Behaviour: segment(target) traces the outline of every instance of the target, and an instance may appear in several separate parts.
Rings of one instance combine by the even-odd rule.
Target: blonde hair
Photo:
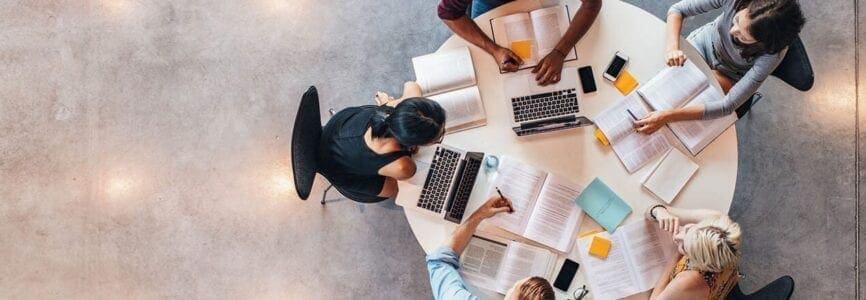
[[[545,279],[541,277],[531,277],[521,284],[517,289],[517,298],[521,300],[551,300],[555,299],[555,294],[549,282]]]
[[[688,233],[686,237],[689,241],[684,244],[685,255],[687,256],[692,267],[702,271],[713,272],[720,272],[726,269],[736,267],[740,256],[740,244],[741,230],[739,224],[735,223],[727,216],[721,216],[716,218],[705,220],[695,225]]]

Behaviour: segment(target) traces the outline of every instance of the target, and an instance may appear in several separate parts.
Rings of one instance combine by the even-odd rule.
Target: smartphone
[[[578,69],[580,81],[583,89],[583,93],[591,93],[596,91],[597,89],[592,70],[591,66],[585,66]]]
[[[627,63],[629,58],[622,53],[618,51],[608,66],[603,76],[607,79],[611,81],[615,81]]]
[[[567,292],[574,277],[579,267],[578,263],[566,258],[564,263],[557,276],[553,284],[554,287],[560,290]]]

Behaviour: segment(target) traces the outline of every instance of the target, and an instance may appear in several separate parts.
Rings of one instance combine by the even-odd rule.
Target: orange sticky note
[[[521,40],[517,41],[513,41],[511,44],[511,50],[518,56],[522,59],[526,60],[531,59],[532,55],[532,40]]]
[[[625,70],[623,70],[617,79],[614,83],[614,85],[623,95],[627,95],[633,91],[639,84],[632,74]]]
[[[611,247],[611,241],[605,238],[595,234],[592,238],[589,249],[589,254],[601,258],[607,258]]]
[[[596,137],[603,145],[608,146],[609,144],[609,142],[605,135],[601,130],[602,129],[596,129],[594,134],[595,134]]]

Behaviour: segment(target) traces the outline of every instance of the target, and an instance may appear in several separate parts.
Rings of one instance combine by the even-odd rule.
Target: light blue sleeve
[[[776,68],[781,62],[787,50],[781,52],[773,55],[764,55],[757,58],[754,64],[744,76],[732,86],[727,95],[720,101],[709,102],[705,103],[705,107],[703,119],[710,119],[722,117],[732,113],[736,109],[748,100],[758,89],[766,79]]]
[[[683,16],[683,18],[689,17],[705,13],[720,8],[724,5],[735,0],[683,0],[676,3],[669,8],[668,14],[677,13]]]
[[[435,300],[468,299],[474,300],[478,298],[471,294],[457,270],[459,267],[459,256],[453,249],[443,246],[438,248],[426,258],[427,266],[433,295]]]

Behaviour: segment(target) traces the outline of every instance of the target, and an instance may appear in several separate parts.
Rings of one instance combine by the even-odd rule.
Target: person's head
[[[739,0],[736,4],[736,13],[733,19],[733,24],[730,33],[734,42],[743,48],[741,56],[751,59],[764,54],[776,54],[788,47],[797,37],[805,23],[805,19],[799,5],[796,0]]]
[[[404,99],[395,108],[384,105],[378,107],[371,124],[372,136],[378,138],[394,138],[403,146],[407,148],[431,144],[440,141],[444,134],[446,116],[443,108],[435,101],[419,97]]]
[[[555,300],[555,294],[553,288],[547,280],[541,277],[528,277],[514,284],[511,289],[508,290],[505,296],[505,300]]]
[[[685,225],[674,237],[674,241],[678,248],[679,252],[688,258],[691,265],[700,271],[718,272],[737,265],[740,255],[740,239],[741,233],[739,225],[726,216],[721,216],[716,218],[705,220],[696,224]]]

